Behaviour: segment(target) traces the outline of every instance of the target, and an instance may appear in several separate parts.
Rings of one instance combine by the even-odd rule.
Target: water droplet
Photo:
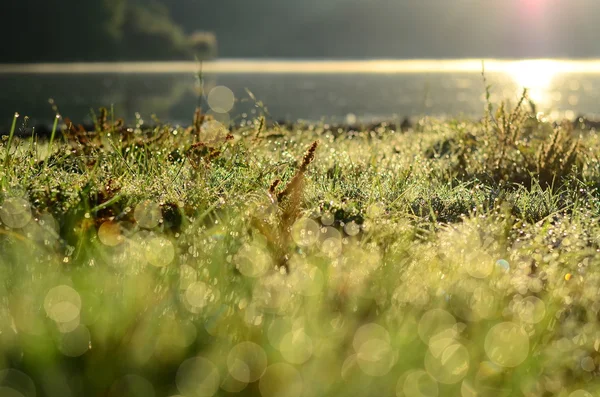
[[[503,259],[501,259],[496,261],[496,266],[497,266],[504,271],[507,272],[511,269],[510,268],[509,262]]]

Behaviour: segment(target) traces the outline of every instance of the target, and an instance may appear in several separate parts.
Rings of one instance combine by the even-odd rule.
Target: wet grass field
[[[322,124],[269,125],[260,117],[229,129],[197,111],[192,127],[148,126],[140,120],[129,128],[101,109],[91,130],[71,125],[67,119],[60,119],[50,140],[6,135],[0,149],[0,394],[8,396],[225,396],[233,394],[268,397],[333,396],[592,396],[600,394],[598,371],[600,364],[600,190],[599,132],[571,122],[554,123],[531,111],[525,99],[516,106],[489,107],[482,121],[422,119],[404,132],[388,124],[340,129]]]

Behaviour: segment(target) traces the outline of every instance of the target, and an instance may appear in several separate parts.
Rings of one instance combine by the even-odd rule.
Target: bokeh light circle
[[[350,222],[345,224],[344,227],[344,232],[348,235],[352,237],[358,235],[360,231],[360,227],[356,222],[352,221]]]
[[[135,208],[134,211],[134,217],[139,226],[147,229],[151,229],[155,227],[159,224],[162,219],[162,215],[160,207],[158,203],[148,200],[140,202]]]
[[[208,104],[211,109],[212,110],[217,113],[226,113],[232,110],[235,100],[235,96],[232,90],[225,86],[220,85],[213,88],[209,93],[207,99]]]
[[[292,238],[297,245],[301,247],[308,247],[313,245],[318,241],[320,232],[320,228],[318,224],[313,220],[309,218],[302,218],[297,220],[292,227],[291,232]]]
[[[262,397],[301,397],[303,390],[303,380],[300,374],[296,368],[289,364],[283,363],[277,363],[269,366],[259,381],[259,389]]]
[[[273,261],[268,252],[257,244],[244,244],[235,256],[235,264],[240,273],[247,277],[256,278],[264,275],[274,266]]]
[[[27,225],[32,219],[31,207],[28,201],[22,198],[13,197],[5,200],[0,206],[0,220],[7,226],[14,229],[21,228]]]
[[[129,374],[124,376],[113,383],[109,392],[109,395],[133,397],[153,397],[156,395],[154,387],[148,380],[141,376],[133,374]]]
[[[279,350],[286,361],[293,364],[301,364],[307,361],[312,356],[313,350],[313,342],[309,335],[308,336],[302,327],[301,329],[293,330],[284,335],[279,344]]]
[[[424,343],[428,344],[431,338],[439,333],[456,325],[456,320],[450,313],[442,309],[433,309],[426,312],[420,319],[418,327],[418,333],[421,339]]]
[[[518,315],[523,322],[527,323],[534,324],[538,323],[544,319],[546,312],[545,303],[540,299],[534,296],[530,296],[523,299],[516,304],[516,310]]]
[[[415,370],[400,379],[397,385],[396,393],[398,397],[437,397],[439,394],[439,389],[437,381],[424,370]]]
[[[239,382],[244,383],[249,383],[257,381],[264,373],[267,367],[267,356],[263,348],[255,343],[246,341],[238,344],[230,350],[227,359],[227,366],[230,376]]]
[[[362,345],[367,342],[374,339],[381,340],[389,344],[391,340],[389,332],[385,328],[378,324],[374,323],[369,323],[362,326],[355,332],[353,340],[353,346],[354,350],[358,353],[362,349]]]
[[[205,307],[209,301],[209,296],[211,293],[210,287],[200,280],[189,285],[185,292],[185,299],[188,304],[193,307],[199,309]]]
[[[150,264],[156,267],[164,267],[169,265],[175,258],[175,249],[173,243],[168,238],[161,236],[153,236],[146,242],[145,251],[145,258]]]
[[[179,392],[188,397],[209,397],[214,395],[218,390],[220,383],[220,376],[217,367],[208,359],[201,357],[196,357],[185,360],[179,367],[176,376],[176,384]]]
[[[593,397],[593,395],[585,390],[581,389],[579,389],[570,393],[568,397]]]
[[[374,338],[368,340],[361,344],[356,356],[358,365],[360,367],[361,371],[370,376],[383,376],[387,374],[395,363],[397,357],[388,340]]]
[[[12,388],[1,386],[0,387],[0,396],[5,397],[27,397],[23,395],[23,394],[16,390]]]
[[[440,383],[445,384],[454,384],[459,382],[467,375],[470,364],[470,359],[468,351],[464,346],[458,343],[454,343],[445,348],[439,358],[428,352],[425,357],[425,368],[430,375]]]
[[[69,323],[79,318],[82,303],[79,293],[72,288],[66,285],[60,285],[53,288],[46,294],[44,302],[44,308],[48,316],[57,323]]]
[[[333,213],[329,212],[324,212],[321,217],[321,221],[322,225],[327,226],[332,226],[335,221],[335,216]]]
[[[124,236],[122,235],[121,228],[119,224],[111,221],[106,221],[99,227],[97,232],[98,238],[102,244],[112,247],[121,244],[124,240]]]
[[[0,370],[0,391],[5,392],[9,396],[36,397],[36,388],[34,383],[30,377],[21,371],[10,368],[6,369]],[[4,396],[4,394],[0,394],[0,396]]]
[[[489,330],[485,338],[484,347],[485,352],[492,362],[503,367],[515,367],[521,364],[527,357],[529,353],[529,338],[525,331],[517,324],[510,322],[503,322],[496,325]]]
[[[78,357],[84,354],[89,350],[91,341],[91,336],[88,328],[84,325],[78,325],[73,331],[62,333],[59,340],[58,347],[62,354],[71,357]]]

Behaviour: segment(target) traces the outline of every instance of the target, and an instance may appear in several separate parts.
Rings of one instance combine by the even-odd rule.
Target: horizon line
[[[202,73],[216,73],[225,74],[238,73],[259,74],[280,73],[295,74],[358,74],[362,73],[379,74],[470,72],[481,72],[483,63],[486,72],[507,72],[516,65],[525,63],[534,66],[538,64],[540,68],[552,67],[562,72],[600,73],[600,59],[580,59],[576,60],[565,58],[515,59],[480,59],[476,58],[458,59],[380,59],[351,60],[303,59],[294,60],[286,59],[267,59],[230,58],[202,62]],[[0,73],[5,74],[112,74],[116,73],[129,74],[144,74],[189,73],[197,74],[200,69],[200,63],[196,61],[143,61],[141,62],[92,62],[13,64],[0,64]]]

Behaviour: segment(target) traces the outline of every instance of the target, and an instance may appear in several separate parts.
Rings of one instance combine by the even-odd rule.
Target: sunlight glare
[[[507,67],[507,73],[516,81],[519,91],[527,87],[529,96],[535,103],[542,104],[548,102],[550,91],[550,86],[555,76],[562,71],[562,66],[558,61],[544,60],[528,60],[510,63]]]

